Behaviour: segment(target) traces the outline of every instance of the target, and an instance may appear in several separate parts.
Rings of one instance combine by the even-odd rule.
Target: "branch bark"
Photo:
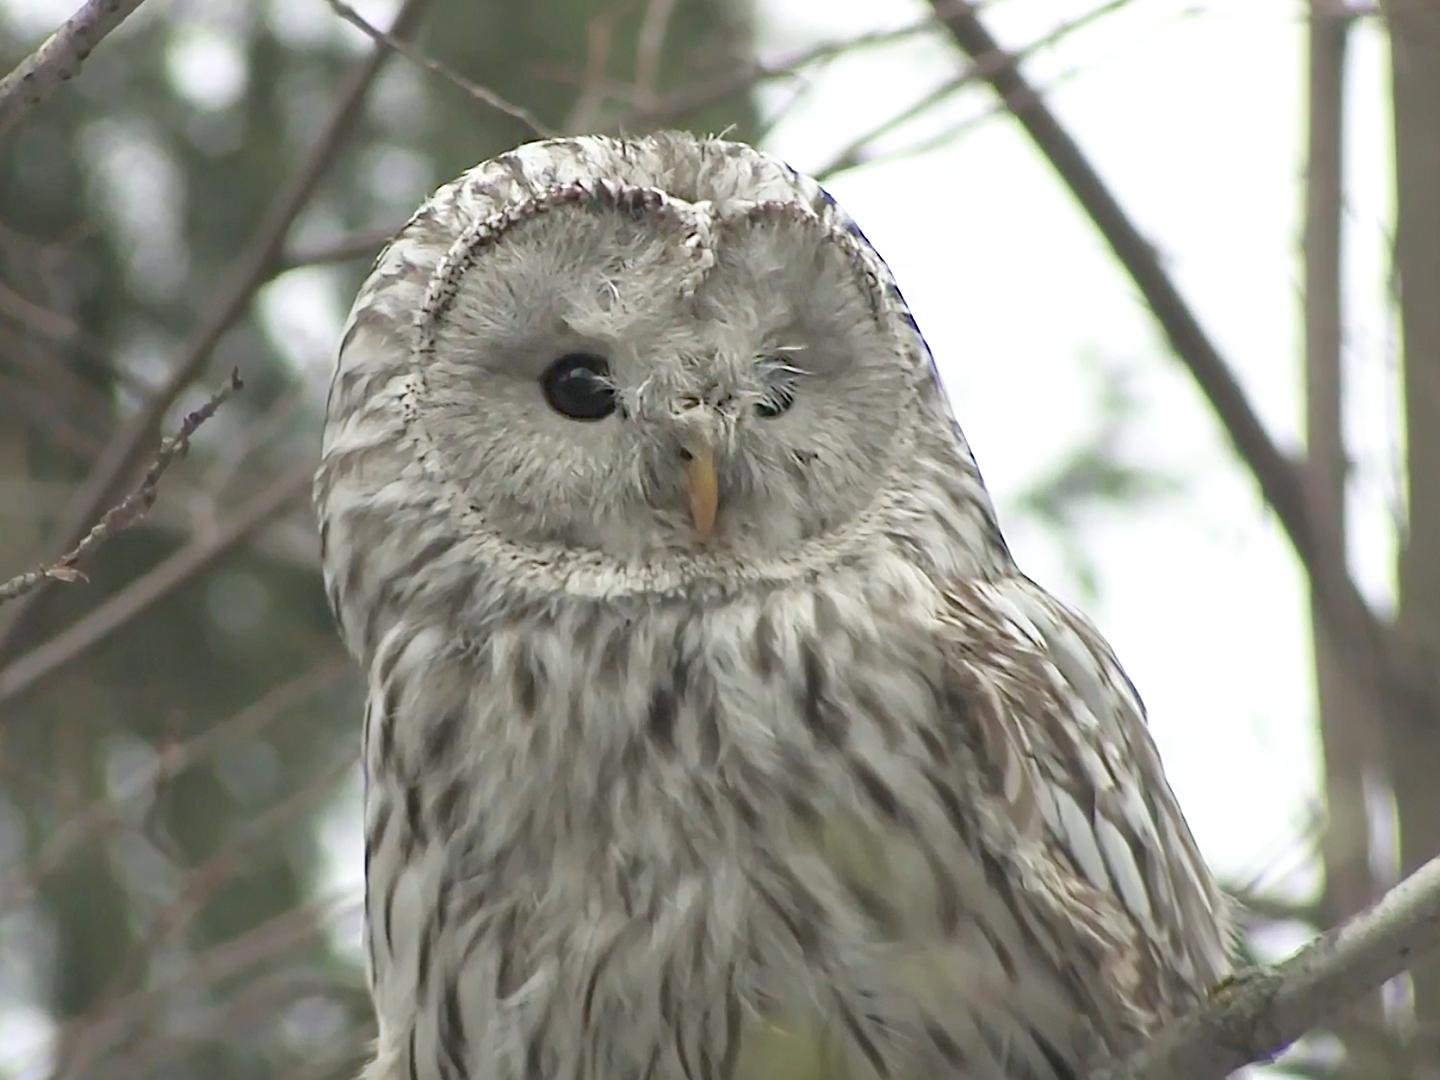
[[[350,132],[376,76],[393,51],[380,43],[351,71],[322,130],[317,135],[306,158],[273,201],[247,249],[238,256],[234,273],[220,289],[216,303],[204,314],[166,380],[133,419],[115,432],[61,519],[51,550],[67,550],[74,546],[139,462],[154,438],[165,413],[184,389],[199,375],[221,338],[248,310],[253,297],[281,263],[283,245],[293,221],[308,202]],[[11,621],[0,630],[0,659],[10,654],[21,626],[47,591],[48,581],[15,605]],[[402,36],[411,32],[430,0],[405,0],[390,32]]]
[[[1218,991],[1204,1008],[1166,1028],[1137,1053],[1099,1073],[1094,1080],[1217,1080],[1248,1064],[1270,1060],[1308,1030],[1440,947],[1440,860],[1430,860],[1363,914],[1320,936],[1286,962],[1246,972]]]
[[[142,0],[89,0],[0,82],[0,133],[5,132],[32,108],[50,97],[62,83],[77,75],[81,65],[97,45],[139,7]]]
[[[1440,670],[1440,448],[1440,278],[1440,141],[1435,132],[1440,108],[1440,7],[1432,0],[1388,0],[1383,6],[1388,20],[1393,82],[1396,201],[1394,268],[1399,288],[1398,311],[1403,352],[1403,385],[1408,513],[1398,570],[1398,626],[1401,638],[1429,660],[1430,670]],[[1440,850],[1440,785],[1436,781],[1435,761],[1440,760],[1440,714],[1429,710],[1400,716],[1387,726],[1388,752],[1399,821],[1401,866],[1407,870]],[[1421,966],[1412,976],[1417,1026],[1425,1035],[1428,1058],[1423,1080],[1440,1077],[1440,962]]]
[[[1329,0],[1311,0],[1309,25],[1308,130],[1304,239],[1304,310],[1308,496],[1314,516],[1336,539],[1336,558],[1346,561],[1346,486],[1349,468],[1343,428],[1343,362],[1342,228],[1345,58],[1351,17]],[[1369,828],[1365,784],[1376,772],[1376,741],[1365,725],[1364,701],[1346,672],[1339,644],[1318,611],[1319,599],[1312,596],[1312,637],[1318,696],[1317,705],[1324,760],[1324,794],[1327,811],[1320,847],[1325,871],[1324,925],[1336,925],[1375,900],[1376,886],[1370,867]]]
[[[1002,48],[986,28],[970,0],[931,0],[932,8],[959,47],[977,64],[985,63],[985,77],[1088,214],[1136,285],[1174,350],[1200,386],[1288,536],[1307,573],[1321,613],[1343,653],[1352,677],[1367,693],[1367,706],[1380,713],[1439,715],[1440,688],[1434,675],[1409,648],[1402,648],[1366,604],[1345,568],[1339,537],[1313,514],[1301,468],[1273,442],[1232,371],[1163,267],[1154,247],[1143,237],[1075,141],[1020,71],[1014,56]]]

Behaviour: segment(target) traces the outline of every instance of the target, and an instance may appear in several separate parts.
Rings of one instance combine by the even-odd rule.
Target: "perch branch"
[[[1269,1060],[1318,1023],[1413,965],[1420,956],[1440,946],[1440,858],[1435,858],[1400,883],[1366,911],[1315,939],[1286,962],[1245,973],[1218,991],[1203,1008],[1164,1029],[1141,1050],[1097,1075],[1096,1080],[1147,1080],[1158,1076],[1176,1080],[1217,1080],[1248,1064]]]
[[[378,45],[350,73],[309,152],[268,208],[248,247],[236,257],[234,274],[218,289],[218,298],[203,316],[165,380],[130,422],[115,432],[61,518],[54,547],[64,551],[78,543],[88,527],[142,457],[167,409],[205,366],[220,339],[248,310],[257,290],[274,275],[291,224],[308,203],[356,121],[371,85],[390,54],[389,48]],[[10,622],[0,630],[0,659],[8,654],[31,608],[46,594],[48,579],[14,607]],[[395,17],[392,35],[409,34],[430,0],[406,0]]]
[[[0,134],[11,127],[28,111],[51,96],[61,84],[78,74],[81,64],[101,41],[139,7],[142,0],[89,0],[0,82]]]
[[[1300,467],[1273,442],[1234,374],[1163,267],[1156,250],[1137,229],[1081,149],[1020,70],[1015,56],[1005,51],[986,28],[970,0],[930,0],[937,17],[973,63],[987,63],[983,75],[1091,218],[1141,293],[1173,349],[1200,386],[1288,536],[1311,582],[1323,616],[1376,703],[1403,702],[1407,711],[1435,704],[1431,677],[1398,647],[1363,599],[1338,555],[1339,539],[1312,513]]]
[[[79,564],[96,548],[110,537],[136,524],[152,508],[158,493],[159,481],[175,458],[187,451],[190,438],[199,427],[210,418],[231,395],[243,387],[238,371],[234,371],[227,382],[202,405],[185,416],[176,433],[165,439],[139,484],[115,506],[111,507],[72,549],[53,563],[16,576],[0,585],[0,605],[30,592],[49,579],[69,583],[88,580]]]

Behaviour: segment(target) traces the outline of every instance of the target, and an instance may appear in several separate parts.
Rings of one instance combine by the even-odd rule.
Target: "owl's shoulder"
[[[1195,998],[1228,971],[1228,906],[1203,860],[1167,781],[1138,694],[1105,639],[1089,621],[1020,574],[948,586],[938,632],[946,639],[948,711],[968,732],[977,780],[987,795],[1021,881],[1056,925],[1089,937],[1097,962],[1142,1014],[1167,1013]]]

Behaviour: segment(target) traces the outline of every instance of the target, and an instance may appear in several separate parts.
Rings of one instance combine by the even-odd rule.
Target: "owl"
[[[972,455],[943,395],[929,350],[883,260],[818,183],[743,143],[669,133],[630,139],[579,137],[530,143],[476,167],[435,193],[382,253],[356,299],[340,346],[315,489],[327,592],[343,636],[369,682],[364,719],[365,940],[379,1037],[368,1080],[1051,1080],[1076,1077],[1198,1001],[1227,971],[1227,910],[1168,786],[1136,692],[1098,631],[1015,568]]]

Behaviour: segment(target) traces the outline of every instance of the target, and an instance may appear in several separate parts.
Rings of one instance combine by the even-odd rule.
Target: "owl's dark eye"
[[[560,414],[576,420],[591,421],[602,419],[614,411],[616,404],[614,389],[608,377],[609,373],[608,363],[603,357],[585,353],[568,353],[553,361],[541,375],[541,385],[547,403]]]
[[[763,396],[755,405],[756,414],[763,418],[774,418],[788,411],[795,399],[796,393],[795,385],[791,380],[786,379],[770,383]]]

